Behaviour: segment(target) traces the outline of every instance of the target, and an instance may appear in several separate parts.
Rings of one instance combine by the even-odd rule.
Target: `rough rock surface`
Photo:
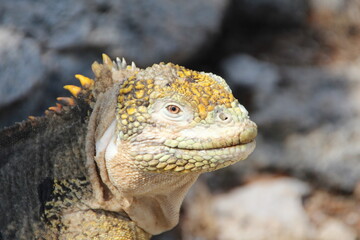
[[[356,239],[356,233],[347,226],[341,222],[336,220],[328,220],[320,230],[318,237],[319,240],[335,240],[339,239],[350,240]]]
[[[23,0],[15,1],[1,1],[0,6],[2,13],[1,24],[7,26],[13,26],[32,36],[48,48],[54,49],[58,51],[64,50],[87,49],[97,48],[112,54],[126,57],[142,64],[149,64],[166,59],[180,60],[186,58],[199,48],[210,35],[216,33],[227,1],[212,0],[208,1],[204,0],[175,2],[166,0],[140,1],[135,2],[127,0],[117,1],[113,0],[109,1],[98,0],[84,1],[75,1],[68,0],[56,2],[46,0],[31,2]]]
[[[209,240],[218,239],[234,240],[243,239],[254,239],[259,240],[274,239],[285,240],[290,239],[294,240],[313,239],[319,240],[332,239],[352,240],[356,239],[356,232],[350,225],[357,225],[360,220],[360,209],[348,213],[355,207],[351,206],[347,209],[345,205],[355,205],[354,201],[344,204],[333,196],[328,195],[325,197],[313,191],[311,187],[306,183],[293,178],[285,177],[267,177],[252,181],[241,187],[236,188],[226,193],[211,195],[201,182],[194,187],[185,202],[186,211],[182,226],[182,239],[205,239]],[[335,206],[331,216],[325,214],[322,206],[330,205]],[[343,218],[348,219],[352,218],[356,223],[346,223],[349,221],[342,221],[337,215],[344,215]]]
[[[306,17],[308,13],[308,0],[294,0],[290,1],[284,0],[239,0],[235,1],[236,9],[243,18],[253,24],[260,23],[267,26],[276,27],[281,27],[302,24],[305,22]]]
[[[33,40],[24,36],[21,32],[18,32],[13,29],[2,27],[0,25],[0,104],[0,108],[6,106],[15,101],[23,97],[36,86],[39,86],[45,75],[45,69],[43,63],[42,65],[41,53],[39,45]]]
[[[0,97],[0,108],[5,99],[9,102],[20,99],[20,95],[31,94],[29,90],[34,83],[41,80],[45,83],[41,87],[42,95],[39,99],[32,98],[31,104],[43,106],[34,109],[28,101],[21,104],[21,110],[11,114],[7,108],[7,120],[0,120],[0,127],[24,119],[29,113],[26,109],[32,109],[32,115],[39,115],[47,108],[42,103],[46,102],[48,106],[52,105],[56,96],[65,95],[62,86],[73,81],[75,73],[90,74],[90,64],[105,52],[113,57],[119,56],[135,62],[139,65],[148,65],[162,61],[180,62],[188,59],[211,42],[214,37],[219,31],[221,21],[229,1],[215,0],[192,0],[180,1],[158,0],[146,1],[112,0],[108,1],[98,0],[84,0],[76,1],[66,0],[57,2],[46,0],[35,1],[19,0],[0,1],[0,28],[12,28],[17,34],[15,38],[8,34],[1,33],[1,41],[9,44],[0,44],[0,52],[10,52],[10,48],[18,44],[18,50],[12,52],[12,57],[6,60],[2,58],[1,65],[0,86],[11,83],[7,80],[10,75],[13,80],[12,84],[17,86],[17,93],[9,97],[9,93]],[[22,64],[29,62],[30,57],[32,61],[24,68]],[[41,65],[41,59],[44,59],[45,67]],[[8,92],[9,87],[0,88]],[[28,81],[22,74],[28,74]],[[20,80],[23,84],[16,84]],[[9,65],[4,65],[5,60]],[[44,69],[47,74],[43,75]]]
[[[309,192],[309,187],[304,183],[294,179],[281,179],[273,181],[263,181],[254,183],[234,190],[227,194],[220,195],[214,199],[213,206],[214,220],[218,230],[218,239],[278,239],[308,239],[311,235],[312,229],[310,221],[303,208],[301,198]]]
[[[290,171],[302,177],[311,177],[325,185],[341,190],[352,191],[360,180],[360,166],[359,162],[360,150],[358,146],[360,141],[360,129],[358,125],[360,112],[360,108],[358,104],[360,88],[360,76],[357,72],[351,73],[350,69],[355,69],[354,63],[344,68],[333,69],[322,67],[277,65],[259,60],[246,55],[236,55],[224,61],[225,75],[233,86],[245,86],[253,91],[253,107],[252,116],[261,129],[257,149],[248,163],[260,168],[276,168]]]

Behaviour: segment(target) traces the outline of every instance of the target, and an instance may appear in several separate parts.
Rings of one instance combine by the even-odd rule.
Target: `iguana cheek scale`
[[[219,169],[244,159],[254,150],[257,127],[249,118],[246,110],[233,96],[226,82],[219,76],[209,73],[193,71],[177,65],[160,63],[144,69],[137,68],[135,64],[127,65],[125,61],[118,59],[114,62],[107,56],[103,54],[103,65],[95,62],[92,66],[96,81],[81,75],[76,75],[83,88],[71,85],[65,86],[76,98],[57,98],[72,109],[80,108],[79,100],[90,107],[84,122],[87,128],[84,145],[86,177],[90,190],[76,202],[64,207],[62,201],[56,203],[62,206],[55,213],[57,221],[52,230],[59,239],[73,238],[82,239],[92,235],[94,239],[147,239],[152,234],[157,234],[173,228],[178,222],[180,205],[187,191],[201,173]],[[58,104],[48,110],[60,115],[69,110]],[[54,209],[54,200],[50,200],[49,209]]]

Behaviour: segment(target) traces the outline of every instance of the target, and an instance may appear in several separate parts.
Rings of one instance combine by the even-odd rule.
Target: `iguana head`
[[[132,162],[136,167],[145,171],[183,173],[212,171],[229,165],[245,158],[252,152],[255,146],[255,139],[257,132],[257,126],[249,119],[247,110],[234,98],[229,87],[221,77],[208,73],[193,71],[180,66],[169,63],[170,64],[157,64],[144,70],[137,71],[123,82],[118,94],[116,116],[117,122],[118,140],[131,142],[128,153],[132,156]]]
[[[82,76],[77,76],[86,90],[75,87],[66,87],[76,95],[84,94],[92,109],[88,125],[88,130],[86,142],[87,162],[89,177],[97,204],[93,207],[113,211],[123,210],[139,226],[151,234],[156,234],[172,228],[178,223],[180,205],[186,193],[200,173],[218,169],[244,159],[254,150],[257,127],[249,118],[246,110],[234,97],[225,81],[220,77],[210,73],[193,71],[174,64],[157,64],[145,69],[138,68],[133,64],[128,66],[125,61],[118,59],[114,63],[104,54],[102,64],[94,63],[92,67],[96,77],[95,81]]]

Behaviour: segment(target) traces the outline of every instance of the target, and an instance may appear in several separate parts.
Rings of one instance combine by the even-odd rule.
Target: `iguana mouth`
[[[161,171],[185,173],[188,172],[202,172],[211,171],[233,164],[246,158],[254,149],[256,144],[254,139],[249,142],[213,148],[193,149],[189,149],[174,147],[165,147],[162,152],[155,154],[137,155],[135,158],[135,164],[141,169],[146,171],[157,172]]]
[[[134,153],[134,162],[137,167],[146,171],[157,172],[177,172],[181,173],[192,172],[201,172],[212,171],[227,166],[244,159],[255,149],[255,138],[257,134],[257,129],[256,125],[251,123],[246,126],[242,125],[238,127],[219,129],[203,134],[201,130],[190,130],[187,132],[181,132],[178,136],[159,142],[153,144],[154,149],[148,149],[143,152],[139,151],[139,147]],[[226,134],[221,135],[223,130]]]
[[[196,172],[211,171],[227,166],[244,159],[252,152],[255,146],[255,140],[247,143],[243,143],[236,145],[216,148],[198,149],[189,149],[173,148],[169,148],[169,152],[174,154],[174,157],[170,157],[166,162],[166,167],[164,167],[164,170],[171,170],[177,172]]]
[[[180,137],[175,139],[167,140],[164,143],[165,146],[176,149],[189,150],[210,150],[223,149],[230,148],[247,144],[253,141],[257,134],[257,127],[253,127],[247,129],[242,132],[226,138],[222,137],[223,138],[211,139],[198,139],[200,138],[188,139]]]
[[[201,148],[186,148],[172,147],[168,147],[171,148],[180,150],[195,151],[207,151],[223,149],[229,149],[237,147],[246,145],[255,141],[256,140],[252,140],[252,141],[246,143],[242,143],[230,145],[221,146],[217,147]]]

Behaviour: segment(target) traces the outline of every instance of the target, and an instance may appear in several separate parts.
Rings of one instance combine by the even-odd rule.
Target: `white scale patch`
[[[96,153],[98,154],[106,150],[105,157],[106,159],[110,159],[114,157],[117,153],[116,138],[116,120],[114,120],[108,128],[103,135],[96,143]]]

